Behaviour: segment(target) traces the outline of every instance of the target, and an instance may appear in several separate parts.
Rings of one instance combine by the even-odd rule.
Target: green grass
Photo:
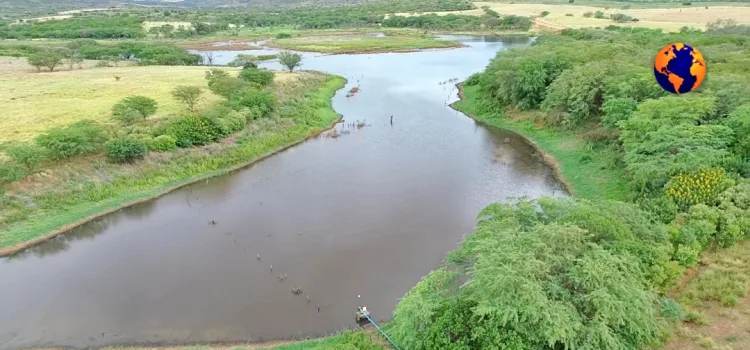
[[[705,308],[717,303],[724,307],[733,307],[739,304],[740,300],[746,295],[750,286],[750,241],[744,241],[734,246],[705,255],[702,260],[706,265],[705,269],[692,280],[680,294],[678,300],[683,306]]]
[[[460,47],[461,43],[450,41],[438,40],[431,37],[413,36],[390,36],[378,38],[367,35],[330,35],[328,36],[313,36],[274,40],[270,45],[278,48],[285,49],[312,52],[331,53],[335,54],[350,53],[361,53],[407,51],[435,48],[445,48]]]
[[[575,133],[556,130],[548,128],[538,128],[532,120],[516,118],[509,118],[504,115],[484,113],[480,107],[478,86],[464,86],[464,98],[454,104],[455,108],[465,113],[475,116],[479,121],[492,126],[516,132],[535,142],[544,151],[553,156],[558,163],[562,174],[572,187],[578,197],[590,199],[601,199],[626,200],[628,196],[628,191],[623,169],[615,163],[617,156],[614,152],[589,148],[585,141],[581,140]]]
[[[52,127],[67,125],[83,119],[89,119],[107,123],[111,122],[111,108],[118,101],[130,95],[142,95],[155,99],[159,106],[153,118],[164,117],[184,113],[188,110],[182,103],[174,99],[171,93],[175,86],[184,85],[206,86],[205,75],[206,67],[172,66],[118,67],[37,73],[21,59],[0,57],[0,92],[0,103],[3,107],[3,112],[0,116],[0,128],[4,141],[27,141]],[[204,93],[198,103],[198,108],[210,105],[221,99],[204,88]],[[67,66],[59,68],[67,70]]]
[[[115,172],[110,182],[90,181],[79,184],[71,183],[68,189],[59,191],[44,191],[34,195],[28,192],[22,193],[30,198],[36,205],[32,208],[24,208],[15,213],[4,212],[20,207],[11,205],[0,206],[0,215],[9,223],[0,227],[0,250],[39,237],[66,225],[107,210],[120,207],[132,201],[155,196],[174,186],[192,182],[223,174],[233,168],[248,164],[266,154],[298,142],[328,126],[339,117],[331,106],[331,99],[335,92],[345,85],[345,79],[337,76],[330,76],[308,93],[303,108],[316,108],[319,118],[312,123],[282,124],[274,126],[273,120],[266,122],[254,131],[246,131],[247,137],[232,147],[226,147],[211,155],[197,149],[166,162],[122,175]],[[16,214],[12,221],[7,218]],[[272,125],[264,130],[263,125]]]

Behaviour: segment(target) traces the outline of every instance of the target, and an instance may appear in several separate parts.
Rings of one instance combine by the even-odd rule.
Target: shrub
[[[267,86],[273,84],[275,74],[271,71],[254,68],[244,68],[239,74],[239,78],[251,83],[256,83],[262,86]]]
[[[572,17],[573,17],[573,14],[567,13],[566,12],[565,16]]]
[[[16,162],[25,166],[27,169],[32,171],[38,168],[46,159],[47,155],[44,149],[35,144],[21,143],[14,143],[5,147],[5,152]]]
[[[41,135],[36,138],[36,144],[49,150],[54,158],[62,158],[71,157],[77,155],[91,153],[100,150],[102,144],[105,139],[103,135],[102,129],[96,122],[88,120],[83,120],[65,127],[58,127],[51,129],[46,133]]]
[[[276,38],[279,39],[291,38],[293,36],[289,33],[281,32],[275,35]]]
[[[217,141],[221,135],[221,131],[213,120],[200,116],[183,116],[169,122],[166,128],[167,134],[171,135],[175,137],[177,146],[182,148],[189,147],[196,145],[203,145]]]
[[[26,166],[17,162],[10,160],[12,161],[0,161],[0,184],[15,182],[24,178],[28,175],[28,171]]]
[[[241,113],[237,111],[230,111],[229,113],[221,117],[213,119],[218,127],[223,137],[238,131],[242,130],[246,124],[247,120],[245,116]]]
[[[129,163],[142,158],[148,153],[148,147],[144,141],[132,136],[127,136],[125,137],[117,138],[109,141],[105,144],[105,148],[108,159],[117,163]]]
[[[719,194],[732,185],[727,179],[725,170],[722,168],[706,168],[690,173],[682,173],[674,176],[666,185],[665,192],[667,196],[684,209],[699,203],[714,205],[717,200]]]
[[[601,11],[597,11],[593,14],[594,18],[600,19],[604,19],[605,17],[603,12]]]
[[[276,97],[272,92],[251,87],[243,90],[236,94],[232,101],[230,103],[235,110],[239,110],[243,108],[257,108],[260,114],[255,117],[264,117],[269,115],[276,108],[278,101]]]
[[[583,14],[583,17],[588,18],[593,17],[594,13],[593,15],[593,12],[587,12]]]
[[[540,15],[540,17],[545,17],[549,15],[551,13],[548,11],[542,11]]]
[[[153,139],[149,144],[149,149],[159,152],[165,152],[172,151],[177,149],[177,142],[176,138],[170,135],[160,135]]]
[[[151,115],[157,110],[157,102],[153,99],[148,97],[133,95],[125,98],[113,106],[112,111],[113,119],[127,123],[132,123],[138,120],[144,120]]]

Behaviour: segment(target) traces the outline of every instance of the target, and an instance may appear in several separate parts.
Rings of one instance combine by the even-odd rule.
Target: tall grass
[[[135,201],[160,195],[177,186],[226,173],[234,169],[251,163],[265,155],[298,142],[322,130],[338,118],[338,114],[331,108],[331,99],[335,92],[345,85],[345,79],[337,76],[331,76],[315,86],[310,86],[305,98],[295,102],[300,111],[310,107],[317,111],[315,117],[305,113],[299,114],[313,119],[309,122],[302,120],[283,123],[267,128],[251,124],[240,138],[241,142],[209,152],[190,152],[176,156],[169,161],[159,165],[123,175],[117,175],[108,182],[93,181],[69,186],[67,190],[41,193],[30,198],[35,206],[25,206],[4,197],[0,211],[0,216],[3,220],[0,225],[0,249],[19,244],[49,233],[61,227],[114,208],[118,208]]]

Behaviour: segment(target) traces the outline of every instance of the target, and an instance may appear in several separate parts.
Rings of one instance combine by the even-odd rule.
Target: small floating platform
[[[370,313],[366,308],[365,306],[360,306],[355,314],[355,321],[360,325],[369,323],[369,317]]]

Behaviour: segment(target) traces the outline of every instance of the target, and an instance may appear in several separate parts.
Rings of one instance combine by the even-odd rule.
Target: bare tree
[[[215,56],[214,58],[214,53],[210,51],[204,53],[204,61],[207,65],[212,66]]]

